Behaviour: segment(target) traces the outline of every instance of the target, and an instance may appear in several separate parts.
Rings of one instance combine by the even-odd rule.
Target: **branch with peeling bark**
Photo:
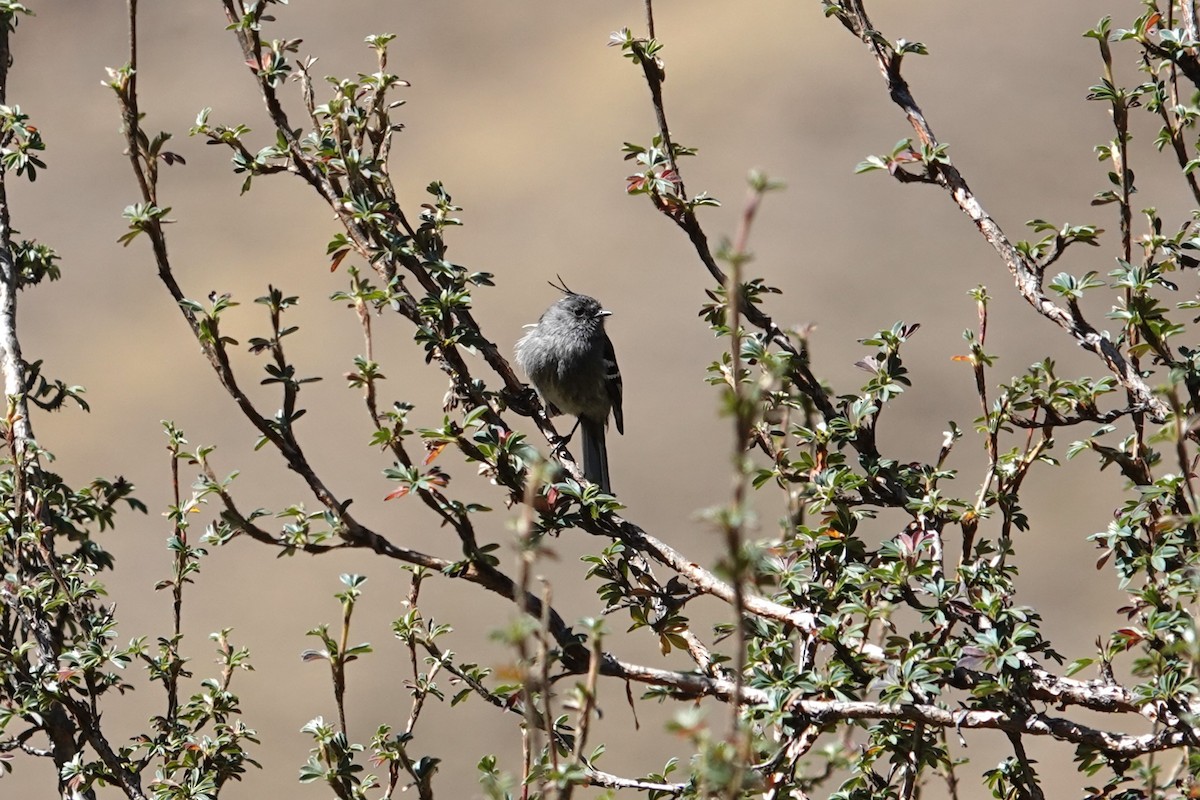
[[[844,720],[903,720],[952,729],[989,729],[1049,737],[1079,745],[1086,745],[1121,757],[1130,758],[1195,743],[1196,733],[1187,726],[1164,728],[1156,733],[1139,735],[1112,732],[1064,718],[1041,713],[1022,715],[1006,711],[959,709],[953,710],[930,704],[894,704],[866,701],[847,701],[788,697],[781,706],[817,726],[829,726]],[[603,674],[670,689],[681,697],[713,697],[728,702],[740,696],[740,703],[767,706],[780,702],[770,692],[743,686],[739,696],[735,681],[687,673],[681,673],[618,661],[609,661],[602,667]],[[1136,707],[1124,705],[1129,698],[1126,690],[1109,687],[1093,688],[1078,684],[1067,691],[1064,680],[1048,676],[1049,681],[1031,694],[1050,702],[1073,703],[1092,710],[1134,711]]]

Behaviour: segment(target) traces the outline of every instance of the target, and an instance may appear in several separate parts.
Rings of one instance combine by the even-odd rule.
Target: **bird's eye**
[[[582,318],[582,317],[586,316],[586,310],[581,307],[577,307],[574,311],[575,316]]]

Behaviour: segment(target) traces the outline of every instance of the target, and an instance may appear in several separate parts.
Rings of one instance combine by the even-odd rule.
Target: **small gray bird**
[[[623,434],[622,381],[612,344],[604,329],[604,317],[611,315],[595,298],[572,292],[563,285],[557,285],[565,296],[548,308],[539,319],[518,342],[515,349],[516,360],[545,400],[549,415],[564,413],[577,416],[577,424],[566,438],[570,439],[576,429],[582,428],[583,471],[586,477],[607,493],[611,492],[605,436],[609,416],[611,411],[618,431]]]

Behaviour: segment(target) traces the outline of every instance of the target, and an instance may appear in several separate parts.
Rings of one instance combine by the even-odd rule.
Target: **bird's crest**
[[[549,285],[567,295],[572,295],[577,294],[566,286],[565,282],[561,277],[561,275],[555,274],[558,281],[557,284],[552,281],[548,282]]]

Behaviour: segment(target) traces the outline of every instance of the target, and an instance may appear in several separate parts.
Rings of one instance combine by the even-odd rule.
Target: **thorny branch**
[[[1192,742],[1192,731],[1165,728],[1156,733],[1139,735],[1115,733],[1083,725],[1068,719],[1037,713],[1022,718],[1004,711],[949,709],[927,704],[893,704],[865,701],[847,701],[788,698],[783,707],[818,725],[826,725],[845,720],[902,720],[953,729],[989,729],[1051,737],[1076,744],[1087,745],[1121,757],[1134,757],[1152,752],[1170,749]],[[736,688],[733,681],[675,672],[621,662],[608,665],[604,673],[639,682],[670,687],[681,697],[710,696],[731,702]],[[765,706],[773,702],[770,692],[746,686],[742,691],[743,702]]]
[[[1077,305],[1064,308],[1055,303],[1042,289],[1043,272],[1015,247],[999,225],[986,211],[957,168],[946,158],[932,159],[926,164],[927,177],[950,192],[955,203],[975,223],[976,227],[1005,263],[1022,297],[1040,314],[1070,333],[1080,346],[1098,355],[1139,405],[1157,422],[1162,422],[1168,414],[1167,408],[1124,357],[1116,345],[1086,321]],[[866,45],[874,58],[893,102],[902,109],[923,147],[929,152],[938,152],[941,146],[901,73],[902,57],[871,23],[862,0],[826,4],[843,25]]]
[[[896,178],[933,182],[946,188],[1004,260],[1020,292],[1037,311],[1070,332],[1080,345],[1100,355],[1137,405],[1114,411],[1064,416],[1047,407],[1044,420],[1029,419],[1027,427],[1048,430],[1060,425],[1111,421],[1130,414],[1144,412],[1157,421],[1164,420],[1167,410],[1119,350],[1084,319],[1077,304],[1065,309],[1055,304],[1041,289],[1044,271],[1071,241],[1056,241],[1042,262],[1032,263],[1011,243],[997,223],[988,215],[956,168],[948,160],[932,159],[922,175],[900,171]],[[1014,734],[1048,735],[1114,752],[1138,754],[1179,745],[1192,735],[1189,726],[1175,716],[1168,724],[1177,728],[1142,737],[1107,733],[1065,720],[1036,716],[1024,718],[999,712],[962,712],[953,724],[962,727],[995,727]],[[708,240],[684,191],[667,122],[662,89],[664,70],[661,60],[647,52],[645,40],[633,40],[628,44],[646,79],[679,203],[654,196],[655,205],[687,234],[706,269],[723,286],[729,277],[720,269],[708,245]],[[900,73],[900,56],[871,26],[861,1],[826,4],[844,24],[870,48],[887,83],[892,100],[901,106],[925,148],[934,153],[941,147]],[[1127,690],[1110,682],[1074,682],[1037,669],[1027,696],[1061,706],[1076,705],[1103,712],[1134,712],[1153,718],[1168,712],[1166,705],[1138,705]],[[950,726],[951,712],[933,712],[933,707],[905,706],[903,711],[874,704],[806,707],[799,699],[796,706],[847,720],[860,712],[873,719],[900,718],[923,724]],[[803,357],[796,359],[797,370],[790,376],[828,421],[837,415]],[[802,357],[758,306],[738,306],[747,321],[766,333],[768,340],[785,352]],[[725,698],[738,692],[734,682],[699,677],[686,691]],[[659,678],[678,691],[686,683],[681,676],[615,669],[623,678],[652,682]],[[963,689],[975,684],[976,678],[960,670],[950,683]],[[861,455],[879,457],[872,440],[853,442]],[[1024,464],[1037,456],[1046,443],[1044,439],[1027,453]],[[811,618],[792,620],[800,630],[811,630]],[[647,20],[653,38],[652,0],[647,0]],[[716,596],[733,603],[733,592],[721,591]],[[1024,428],[1026,421],[1018,417],[1013,421]]]

